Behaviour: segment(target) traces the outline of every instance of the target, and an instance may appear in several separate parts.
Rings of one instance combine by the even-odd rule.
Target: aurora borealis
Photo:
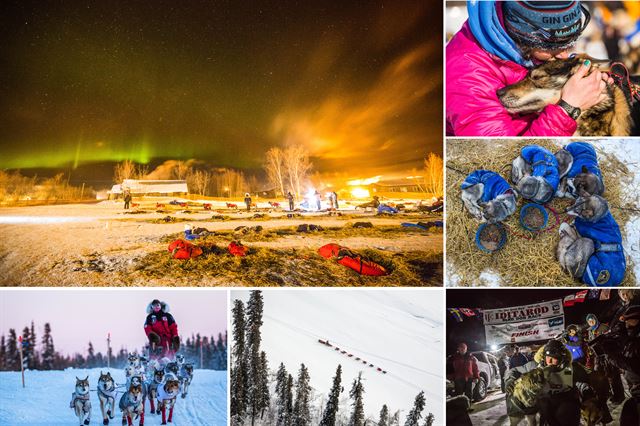
[[[3,42],[0,51],[0,168],[56,167],[129,159],[146,163],[154,158],[195,159],[240,169],[259,168],[265,151],[272,146],[299,142],[310,150],[319,173],[352,170],[354,175],[373,175],[417,168],[428,151],[442,152],[442,41],[441,2],[414,1],[270,1],[32,1],[10,0],[0,4],[0,17]]]

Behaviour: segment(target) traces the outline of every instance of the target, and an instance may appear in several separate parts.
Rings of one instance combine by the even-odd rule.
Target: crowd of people
[[[516,419],[538,414],[542,424],[553,426],[579,426],[581,419],[581,411],[595,414],[603,424],[614,422],[623,426],[640,424],[640,290],[620,289],[618,293],[620,300],[613,315],[598,315],[591,313],[584,318],[584,324],[570,324],[559,337],[545,342],[542,346],[536,345],[520,347],[514,344],[506,345],[497,352],[497,367],[500,377],[501,390],[505,395],[507,416]],[[470,402],[479,399],[475,389],[480,380],[478,361],[475,356],[469,353],[466,343],[458,343],[457,352],[448,358],[448,378],[454,382],[453,396],[465,396]],[[527,405],[520,393],[514,392],[518,380],[536,370],[542,372],[539,389],[529,376],[520,384],[536,401]],[[618,417],[614,419],[609,407],[623,404]]]

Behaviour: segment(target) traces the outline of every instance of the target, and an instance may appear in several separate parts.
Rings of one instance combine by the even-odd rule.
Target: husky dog
[[[597,61],[585,55],[576,55],[570,58],[548,61],[532,69],[522,81],[505,87],[497,91],[497,96],[510,114],[524,113],[524,114],[540,112],[548,105],[560,102],[562,88],[570,77],[582,66],[586,59],[590,59],[593,64],[589,73],[598,68],[601,63],[610,61]],[[577,120],[577,129],[574,136],[631,136],[633,122],[630,106],[624,91],[619,86],[607,84],[603,92],[606,96],[605,100],[581,113]]]
[[[576,202],[567,212],[577,216],[573,226],[563,223],[560,227],[560,239],[557,249],[557,257],[563,269],[575,278],[581,279],[585,283],[594,286],[609,286],[618,285],[623,281],[626,269],[626,262],[622,245],[622,236],[618,225],[608,209],[608,203],[601,197],[583,192]]]
[[[576,216],[588,222],[597,222],[603,218],[609,211],[609,206],[607,202],[603,197],[596,195],[592,195],[582,189],[579,196],[573,205],[567,209],[567,213],[571,215]]]
[[[173,375],[177,376],[179,373],[180,368],[177,362],[173,361],[167,363],[164,368],[166,374],[172,373]]]
[[[182,392],[181,397],[185,399],[188,393],[188,389],[190,385],[193,378],[194,368],[193,363],[184,363],[181,367],[178,377],[180,381]]]
[[[128,365],[133,366],[131,367],[138,368],[140,365],[140,357],[136,354],[138,353],[132,353],[128,354]]]
[[[601,171],[599,167],[596,152],[591,144],[584,142],[574,142],[559,150],[555,155],[559,168],[561,180],[556,195],[562,197],[577,198],[580,191],[584,191],[590,194],[597,195],[602,195],[605,190]]]
[[[75,413],[78,418],[80,425],[90,425],[91,409],[91,404],[89,394],[90,393],[88,376],[84,379],[80,379],[76,377],[75,391],[73,392],[70,404],[70,408],[74,409]]]
[[[132,426],[134,419],[139,418],[139,426],[144,426],[144,403],[143,388],[141,383],[136,384],[131,383],[127,390],[120,399],[119,403],[119,407],[122,412],[122,426]]]
[[[521,149],[520,155],[512,161],[511,180],[516,186],[519,195],[534,202],[542,204],[550,201],[556,191],[560,179],[557,160],[551,152],[541,146],[535,145],[527,145]]]
[[[599,423],[606,424],[603,420],[604,414],[600,404],[595,397],[588,400],[582,403],[580,410],[581,416],[582,419],[587,426],[595,426]]]
[[[461,186],[461,197],[464,205],[471,215],[482,222],[494,223],[502,221],[515,212],[516,208],[516,197],[513,190],[506,181],[501,176],[494,172],[483,170],[476,170],[467,177]]]
[[[116,395],[115,383],[110,373],[105,374],[101,371],[98,383],[97,393],[99,398],[101,411],[103,419],[103,425],[109,425],[109,419],[114,419],[115,401],[115,393]]]
[[[180,382],[176,375],[169,373],[166,377],[165,383],[163,385],[158,387],[158,407],[160,408],[162,416],[162,424],[166,426],[167,422],[172,423],[173,410],[176,399],[180,391]],[[169,412],[168,417],[166,412],[168,408]]]
[[[176,354],[175,359],[175,361],[178,365],[180,368],[185,363],[185,359],[183,354]]]
[[[164,381],[164,376],[165,374],[163,369],[155,369],[152,375],[150,380],[146,384],[146,393],[148,397],[150,404],[151,412],[153,413],[160,414],[160,407],[158,406],[156,413],[155,403],[157,399],[158,391],[158,387],[162,385]]]
[[[513,392],[507,395],[507,403],[510,425],[515,426],[519,424],[524,418],[529,426],[533,426],[537,425],[536,413],[537,411],[537,401],[539,396],[543,391],[546,380],[543,368],[537,368],[524,374],[514,381]]]

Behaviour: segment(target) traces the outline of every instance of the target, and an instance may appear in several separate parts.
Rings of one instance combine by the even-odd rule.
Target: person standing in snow
[[[244,204],[245,202],[246,206],[247,212],[249,212],[251,207],[252,201],[251,197],[249,193],[245,193]]]
[[[129,190],[126,190],[124,194],[124,209],[129,209],[131,201],[132,201],[132,196]]]
[[[292,211],[294,210],[294,197],[293,195],[289,190],[286,196],[287,199],[289,204],[289,210]]]
[[[446,46],[446,133],[452,136],[572,136],[578,127],[574,116],[604,100],[602,93],[607,83],[613,84],[613,80],[606,74],[596,70],[588,75],[591,65],[589,60],[567,81],[557,103],[548,105],[539,113],[515,115],[510,114],[501,103],[497,93],[506,86],[523,80],[531,68],[540,63],[569,57],[569,50],[575,44],[590,20],[590,14],[580,1],[468,1],[467,6],[469,18]]]
[[[165,357],[173,359],[180,346],[180,339],[178,333],[178,327],[173,317],[169,312],[169,308],[168,304],[155,298],[146,308],[147,315],[144,326],[144,330],[148,338],[151,349],[151,359],[159,359]]]
[[[457,351],[449,360],[453,368],[453,375],[455,390],[455,395],[466,395],[469,400],[473,402],[474,387],[475,383],[480,379],[476,357],[467,352],[467,347],[466,343],[459,343],[457,347]]]

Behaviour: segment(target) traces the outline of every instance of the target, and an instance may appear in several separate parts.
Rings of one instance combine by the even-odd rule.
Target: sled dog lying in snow
[[[181,397],[184,398],[187,396],[189,387],[193,378],[194,368],[193,363],[184,363],[180,369],[178,377],[180,381],[181,387]]]
[[[585,55],[577,55],[570,58],[545,62],[529,71],[526,77],[521,81],[498,90],[497,95],[500,101],[511,114],[528,114],[542,111],[548,105],[560,102],[562,88],[568,80],[583,64],[586,59],[590,59],[592,63],[590,73],[597,69],[600,63],[610,61],[597,61]],[[628,136],[632,134],[632,127],[634,123],[630,106],[624,91],[619,86],[607,84],[603,92],[606,96],[605,100],[581,113],[577,120],[577,129],[574,136]]]
[[[122,424],[132,426],[134,419],[139,419],[139,425],[144,426],[144,400],[142,384],[138,383],[135,384],[132,382],[125,393],[122,396],[119,402],[119,407],[122,412]]]
[[[91,409],[91,404],[89,394],[89,383],[88,376],[84,379],[80,379],[76,377],[75,391],[73,392],[70,404],[70,408],[74,409],[75,413],[78,418],[80,425],[90,425]]]
[[[100,407],[103,419],[103,425],[109,425],[109,419],[114,419],[115,401],[115,393],[116,395],[115,383],[110,373],[105,374],[101,371],[98,383],[97,392],[100,403]]]

